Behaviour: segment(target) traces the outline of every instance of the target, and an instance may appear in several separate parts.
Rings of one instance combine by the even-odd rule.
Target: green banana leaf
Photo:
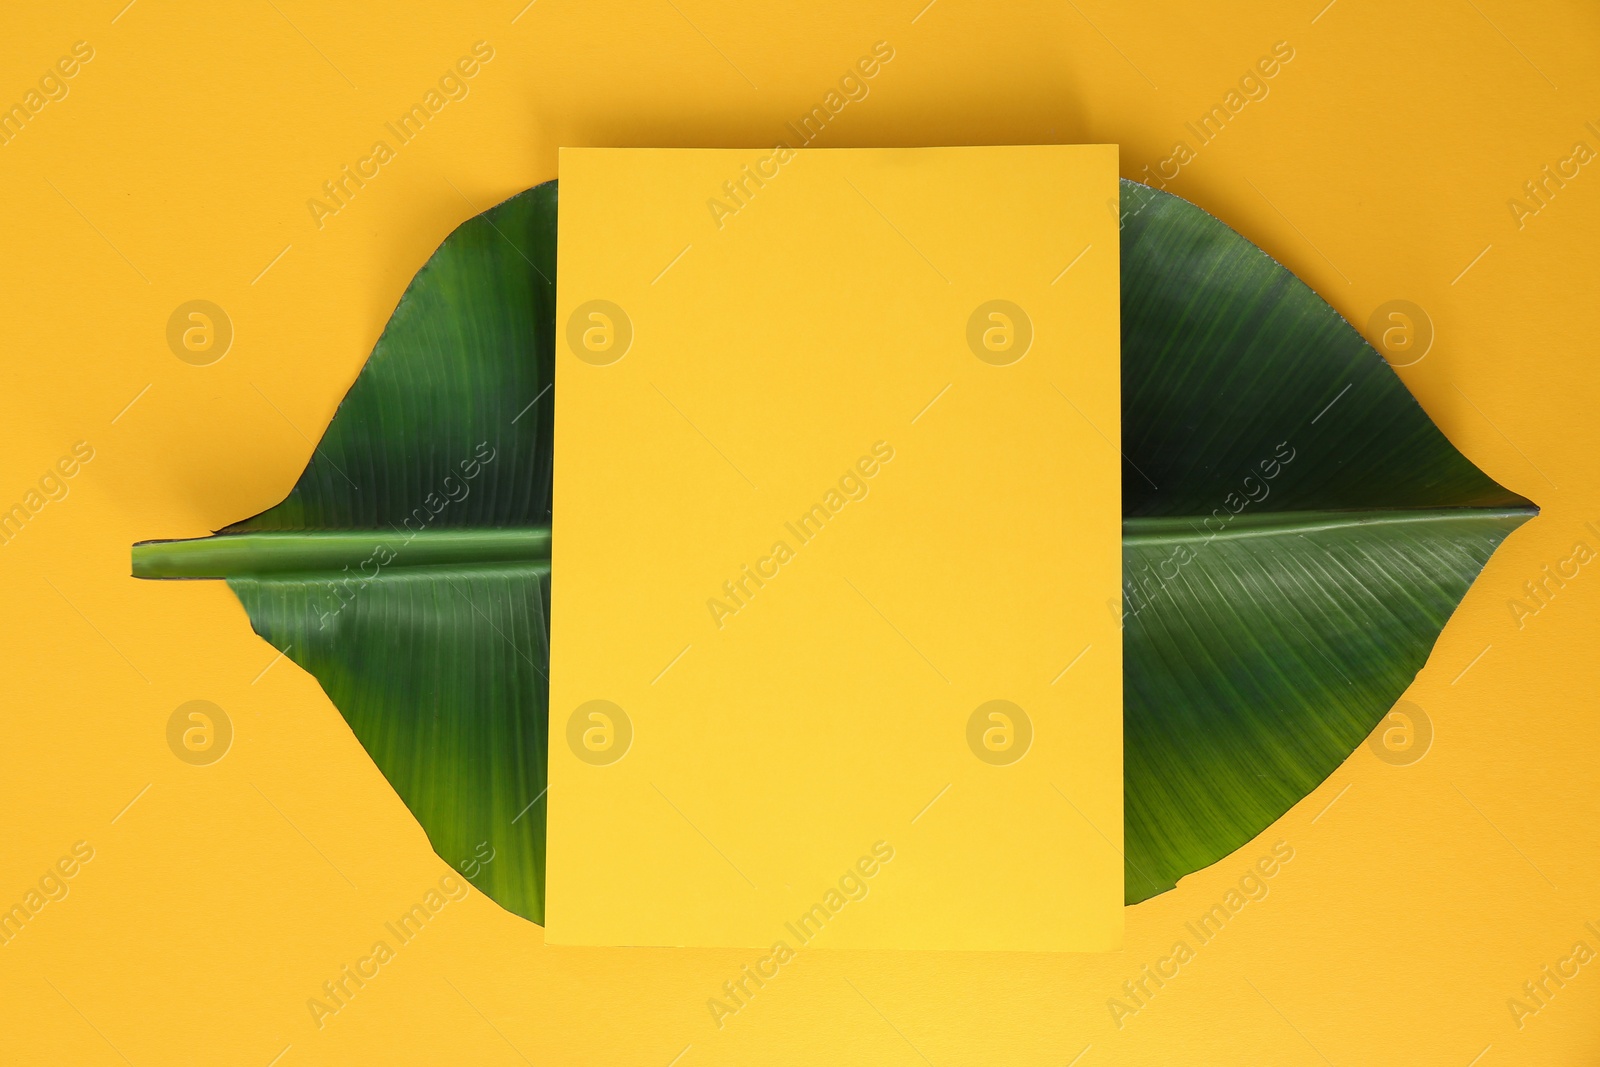
[[[1125,680],[1126,902],[1156,895],[1248,842],[1320,783],[1369,734],[1423,665],[1439,632],[1496,545],[1537,510],[1481,473],[1443,437],[1373,347],[1302,282],[1220,221],[1172,195],[1122,182],[1124,594]],[[135,545],[136,577],[226,577],[259,634],[315,676],[442,856],[508,910],[538,922],[543,919],[556,190],[552,181],[462,223],[418,273],[287,500],[210,538]]]

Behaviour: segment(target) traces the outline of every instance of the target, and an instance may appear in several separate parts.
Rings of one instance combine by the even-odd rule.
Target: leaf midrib
[[[1527,505],[1504,507],[1441,507],[1425,509],[1376,509],[1363,511],[1313,510],[1251,513],[1247,510],[1232,514],[1222,507],[1209,515],[1125,518],[1123,522],[1123,544],[1152,545],[1203,542],[1313,533],[1329,530],[1389,526],[1451,526],[1517,518],[1525,520],[1538,514],[1538,507]]]
[[[328,573],[373,578],[390,569],[488,563],[546,563],[550,560],[551,530],[546,526],[382,532],[366,530],[267,531],[217,535],[200,539],[144,542],[133,546],[133,576],[143,578],[223,578],[283,574]],[[1145,546],[1305,534],[1337,529],[1389,526],[1445,526],[1534,516],[1538,509],[1528,507],[1461,507],[1407,510],[1267,512],[1123,519],[1124,546]]]
[[[392,568],[433,567],[452,564],[549,562],[551,532],[549,526],[381,532],[372,530],[269,531],[218,535],[200,539],[144,542],[133,546],[133,576],[144,578],[222,578],[291,573],[350,573],[353,578],[373,578]]]

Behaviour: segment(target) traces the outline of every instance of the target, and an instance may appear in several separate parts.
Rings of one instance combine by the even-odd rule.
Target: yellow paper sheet
[[[1116,147],[1086,146],[809,151],[563,149],[561,159],[547,937],[552,944],[752,946],[767,980],[793,955],[816,947],[1057,951],[1116,949],[1122,937],[1122,838],[1118,280]]]

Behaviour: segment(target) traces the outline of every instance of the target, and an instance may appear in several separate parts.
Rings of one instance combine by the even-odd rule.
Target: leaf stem
[[[196,539],[142,542],[132,546],[132,575],[139,578],[218,578],[266,574],[339,572],[346,568],[369,577],[389,568],[457,564],[524,562],[549,562],[552,535],[549,527],[524,527],[386,532],[334,530],[281,531],[226,534]]]

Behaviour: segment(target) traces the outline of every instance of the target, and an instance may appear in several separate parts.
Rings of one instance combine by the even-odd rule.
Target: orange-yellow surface
[[[1584,159],[1600,148],[1600,11],[1575,2],[1533,11],[1503,1],[1129,7],[1101,2],[764,5],[519,3],[332,7],[287,0],[226,6],[111,2],[10,6],[1,20],[0,103],[27,110],[0,142],[0,321],[4,321],[0,506],[40,504],[0,548],[0,647],[5,672],[0,907],[53,895],[0,950],[0,1059],[21,1063],[607,1063],[1068,1064],[1563,1064],[1600,1057],[1600,971],[1573,947],[1600,949],[1600,793],[1594,788],[1600,577],[1589,563],[1533,600],[1528,587],[1600,541],[1593,295],[1600,286],[1600,174]],[[1398,372],[1443,429],[1481,468],[1545,508],[1495,554],[1408,695],[1434,728],[1426,756],[1400,767],[1363,748],[1259,840],[1127,914],[1125,948],[1109,955],[820,952],[799,957],[719,1029],[706,1006],[750,960],[747,952],[559,948],[476,893],[452,900],[319,1027],[307,1006],[450,873],[313,681],[257,639],[225,585],[128,579],[131,541],[197,535],[273,504],[288,490],[415,269],[472,212],[556,174],[558,146],[771,146],[883,41],[893,55],[815,134],[814,147],[1114,142],[1125,176],[1154,179],[1220,216],[1297,272],[1361,329],[1378,306],[1402,298],[1425,308],[1437,335],[1426,356]],[[167,740],[172,712],[196,698],[221,707],[234,728],[228,753],[208,766],[178,760]],[[222,307],[233,330],[224,358],[200,367],[169,347],[168,319],[194,299]],[[1271,857],[1267,886],[1204,945],[1186,927]],[[403,140],[389,131],[416,103],[428,117]],[[1175,942],[1193,954],[1173,972]]]

